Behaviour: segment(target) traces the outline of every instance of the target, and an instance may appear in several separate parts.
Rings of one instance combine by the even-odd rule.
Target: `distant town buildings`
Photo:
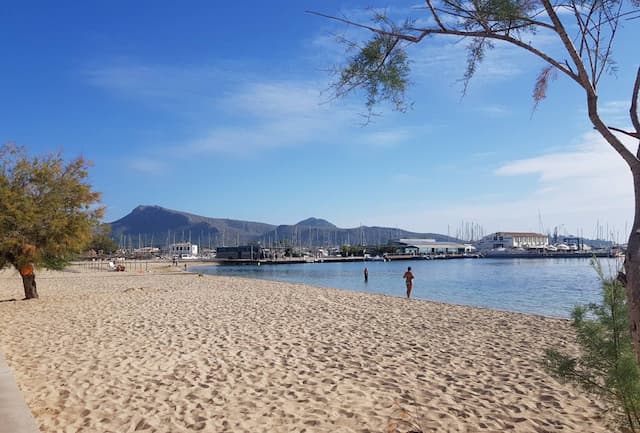
[[[168,247],[168,252],[170,256],[177,256],[182,258],[187,257],[193,257],[198,255],[198,245],[187,242],[171,244]]]
[[[133,250],[133,255],[137,257],[160,256],[161,252],[160,248],[156,247],[141,247],[143,248],[138,248]]]
[[[402,251],[398,251],[405,254],[423,255],[426,254],[456,254],[469,253],[475,251],[475,247],[469,244],[441,241],[437,241],[433,239],[400,239],[399,242]]]
[[[496,232],[481,239],[475,246],[480,250],[486,250],[503,248],[508,249],[512,248],[535,249],[542,249],[549,245],[549,240],[547,235],[543,234],[528,232]]]
[[[234,259],[257,260],[265,258],[265,253],[269,250],[263,250],[260,246],[254,245],[244,245],[246,246],[224,247],[218,247],[216,253],[216,259]]]

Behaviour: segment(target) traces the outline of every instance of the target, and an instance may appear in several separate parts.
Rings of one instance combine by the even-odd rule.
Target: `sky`
[[[0,17],[1,78],[0,143],[15,142],[35,155],[61,151],[68,160],[81,155],[92,162],[89,181],[102,195],[107,223],[121,218],[139,205],[156,205],[200,215],[290,225],[312,216],[325,219],[340,227],[383,226],[453,235],[462,223],[480,225],[485,232],[508,231],[558,232],[623,241],[633,220],[633,192],[629,169],[588,122],[584,93],[564,75],[551,82],[547,97],[535,110],[531,94],[543,62],[519,49],[499,44],[488,53],[463,98],[461,81],[466,61],[465,42],[457,38],[432,38],[408,49],[412,62],[411,85],[406,95],[413,105],[405,114],[381,105],[373,121],[364,125],[365,97],[359,93],[336,101],[329,89],[333,77],[329,71],[347,58],[339,38],[362,40],[366,35],[356,29],[304,12],[309,9],[368,23],[368,7],[384,7],[392,17],[412,16],[420,23],[429,23],[419,2],[287,0],[230,2],[190,1],[33,2],[27,1],[4,3]],[[631,129],[627,114],[635,72],[639,66],[640,20],[626,22],[618,33],[615,47],[616,73],[604,77],[599,89],[601,112],[608,125]],[[558,52],[555,40],[538,33],[531,41],[551,53]],[[638,143],[625,141],[634,152]]]

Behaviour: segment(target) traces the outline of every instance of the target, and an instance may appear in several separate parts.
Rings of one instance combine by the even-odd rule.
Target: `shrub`
[[[581,355],[576,357],[553,349],[547,349],[544,360],[547,371],[560,380],[573,383],[602,398],[614,414],[622,432],[640,432],[640,372],[631,339],[626,299],[624,286],[617,279],[605,277],[599,262],[594,261],[593,265],[601,280],[603,291],[603,303],[574,306],[571,323],[576,332],[578,343],[581,349]]]

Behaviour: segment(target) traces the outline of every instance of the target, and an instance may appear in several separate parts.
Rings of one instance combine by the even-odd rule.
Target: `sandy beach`
[[[73,268],[64,272],[36,272],[40,300],[0,302],[0,344],[42,432],[406,432],[410,431],[439,432],[607,432],[602,407],[576,388],[558,383],[539,366],[545,348],[554,345],[576,350],[568,322],[556,319],[292,284],[223,277],[199,276],[159,264],[144,271],[100,272]],[[0,271],[0,300],[22,297],[21,279],[14,270]],[[406,421],[419,421],[420,427],[408,425]]]

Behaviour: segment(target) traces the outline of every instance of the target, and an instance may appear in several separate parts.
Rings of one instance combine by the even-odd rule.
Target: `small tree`
[[[595,267],[602,281],[603,293],[603,303],[576,306],[572,313],[572,325],[576,332],[578,341],[583,353],[578,357],[560,352],[556,349],[546,350],[545,365],[551,374],[564,381],[568,381],[598,395],[611,405],[615,413],[621,414],[620,424],[630,432],[640,432],[640,370],[637,365],[631,340],[624,286],[617,280],[604,278],[599,263]]]
[[[11,143],[0,146],[0,268],[11,265],[17,269],[22,276],[26,299],[38,298],[33,266],[41,265],[49,269],[61,269],[72,255],[86,246],[92,235],[92,230],[103,213],[103,208],[94,206],[100,200],[100,194],[92,191],[90,185],[86,183],[88,163],[81,157],[66,163],[58,153],[42,157],[29,157],[23,147]]]
[[[97,254],[111,254],[115,252],[118,248],[117,244],[111,237],[111,228],[109,224],[105,223],[97,226],[94,230],[92,238],[87,248],[94,250]]]
[[[598,87],[601,80],[613,67],[612,55],[615,38],[622,23],[640,17],[640,0],[426,0],[422,9],[425,15],[421,21],[406,20],[398,24],[383,13],[374,12],[373,23],[369,25],[315,12],[311,13],[365,29],[372,33],[371,39],[362,44],[347,41],[348,48],[355,51],[344,66],[339,68],[333,88],[336,96],[343,96],[357,89],[364,89],[369,115],[376,104],[389,100],[396,109],[403,110],[407,107],[405,94],[409,81],[410,66],[407,46],[425,42],[435,37],[465,38],[469,40],[466,69],[462,75],[466,87],[488,50],[498,43],[505,43],[519,48],[542,60],[544,64],[534,86],[533,97],[536,104],[545,98],[549,82],[559,73],[583,90],[589,120],[597,131],[627,164],[632,172],[635,195],[635,216],[629,237],[625,268],[629,316],[636,356],[640,361],[640,147],[636,153],[629,150],[615,133],[640,139],[640,117],[638,113],[638,99],[640,91],[640,67],[630,88],[629,117],[634,130],[630,131],[606,124],[599,112]],[[555,43],[554,47],[545,50],[532,36],[539,34],[546,35],[545,43]]]

